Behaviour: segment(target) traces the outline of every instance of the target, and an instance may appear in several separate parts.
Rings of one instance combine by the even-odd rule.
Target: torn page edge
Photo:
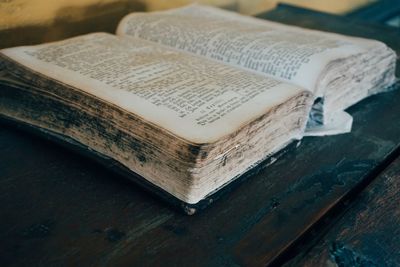
[[[353,117],[348,113],[344,111],[343,111],[336,113],[333,119],[327,123],[323,125],[319,125],[311,127],[306,129],[304,133],[304,136],[322,136],[342,134],[351,132],[353,120]]]

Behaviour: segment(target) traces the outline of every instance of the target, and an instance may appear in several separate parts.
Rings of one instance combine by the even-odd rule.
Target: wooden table
[[[300,146],[290,151],[269,167],[260,166],[251,178],[234,189],[201,213],[191,216],[181,214],[99,164],[46,140],[5,124],[0,124],[0,266],[227,266],[300,265],[317,265],[348,264],[343,266],[354,266],[358,263],[381,266],[394,266],[400,264],[400,181],[400,104],[400,90],[370,97],[348,110],[354,117],[354,128],[350,134],[319,138],[304,138]],[[306,27],[380,39],[400,52],[400,36],[396,30],[364,24],[338,17],[280,5],[276,10],[260,15],[265,18]]]

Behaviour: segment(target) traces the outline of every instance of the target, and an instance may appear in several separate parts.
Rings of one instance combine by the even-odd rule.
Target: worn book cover
[[[231,183],[242,179],[260,162],[273,159],[282,154],[286,145],[307,135],[322,135],[344,133],[351,130],[352,118],[344,110],[367,96],[387,90],[395,81],[395,53],[382,42],[309,30],[266,21],[200,5],[192,5],[184,8],[160,12],[131,14],[122,19],[115,34],[94,33],[56,42],[33,46],[18,47],[1,50],[2,83],[6,85],[0,91],[0,115],[10,121],[18,123],[93,156],[126,176],[183,208],[189,214],[209,204]]]

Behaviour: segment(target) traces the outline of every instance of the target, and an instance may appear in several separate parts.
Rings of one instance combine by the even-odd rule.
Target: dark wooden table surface
[[[399,206],[400,136],[400,90],[370,97],[349,109],[355,120],[352,133],[322,138],[304,138],[300,146],[281,157],[272,165],[264,168],[262,164],[250,178],[205,210],[193,216],[183,215],[97,163],[44,139],[5,124],[0,124],[0,266],[259,266],[270,265],[383,266],[395,266],[400,264],[400,210]],[[283,6],[261,17],[311,28],[379,39],[385,42],[398,52],[400,51],[400,37],[397,31],[383,27],[364,24],[349,19]]]

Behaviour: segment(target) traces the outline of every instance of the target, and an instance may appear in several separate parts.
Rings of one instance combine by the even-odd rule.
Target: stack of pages
[[[7,85],[0,88],[0,116],[30,127],[117,163],[131,173],[130,178],[151,185],[170,199],[178,200],[188,213],[193,213],[197,205],[264,159],[305,135],[322,135],[347,132],[351,129],[352,118],[343,110],[368,96],[383,91],[394,83],[396,54],[381,42],[304,29],[261,20],[206,6],[192,5],[187,7],[161,12],[131,14],[122,19],[115,35],[104,33],[94,33],[52,43],[4,49],[0,51],[1,83]]]

